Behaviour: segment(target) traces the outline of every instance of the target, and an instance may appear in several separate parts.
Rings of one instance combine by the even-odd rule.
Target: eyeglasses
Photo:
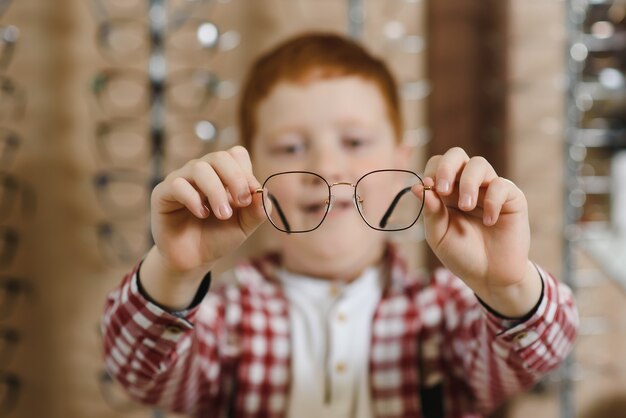
[[[91,3],[95,15],[97,19],[114,18],[126,16],[141,16],[146,14],[149,2],[142,0],[93,0]],[[214,3],[214,0],[168,0],[168,7],[170,14],[174,18],[191,14],[202,5]]]
[[[14,162],[15,155],[19,147],[21,142],[20,137],[15,131],[1,127],[0,128],[0,167],[5,168],[12,164],[13,160]]]
[[[0,26],[0,71],[5,71],[11,61],[16,44],[19,37],[19,32],[18,28],[12,25],[7,26]]]
[[[13,411],[18,402],[19,393],[21,388],[21,382],[18,376],[13,373],[3,372],[0,371],[0,416],[8,416],[9,413]]]
[[[26,100],[24,90],[10,78],[5,76],[0,76],[0,121],[12,121],[21,119],[24,113]]]
[[[7,367],[11,362],[15,354],[16,348],[20,342],[21,338],[19,332],[12,328],[4,327],[0,329],[0,368],[3,369]]]
[[[28,216],[34,215],[36,204],[35,197],[35,193],[33,189],[21,182],[14,176],[6,172],[0,171],[0,220],[4,220],[12,213],[19,202],[21,209],[21,214]]]
[[[102,71],[96,75],[92,83],[92,89],[101,110],[108,116],[117,117],[140,116],[146,114],[150,108],[151,98],[155,93],[163,93],[166,106],[171,110],[178,113],[205,112],[211,109],[217,98],[231,95],[230,83],[223,82],[213,73],[203,70],[181,70],[170,74],[164,83],[153,83],[145,72],[131,69],[112,69]]]
[[[143,173],[131,170],[116,170],[114,171],[105,171],[97,174],[94,178],[94,184],[96,189],[97,195],[100,200],[102,207],[112,214],[118,219],[125,219],[134,218],[149,211],[149,205],[150,193],[159,181],[159,179],[154,179]]]
[[[133,264],[147,251],[151,243],[144,227],[139,226],[134,223],[130,225],[108,222],[102,222],[97,225],[98,248],[105,261],[110,263]]]
[[[199,157],[232,140],[231,130],[226,129],[222,130],[212,121],[205,119],[184,119],[168,121],[163,133],[164,137],[156,136],[145,122],[132,118],[118,118],[97,123],[95,148],[98,160],[108,167],[130,167],[145,166],[149,164],[155,152],[164,156],[173,168],[178,167],[190,159]]]
[[[9,276],[0,276],[0,319],[4,320],[12,316],[16,309],[17,303],[21,295],[27,296],[32,294],[33,290],[30,281],[24,278]]]
[[[15,257],[16,252],[19,241],[19,236],[16,230],[12,228],[5,226],[0,226],[0,268],[5,268],[11,265]]]
[[[333,207],[345,208],[353,203],[364,221],[370,228],[381,231],[398,231],[408,229],[416,223],[423,209],[425,192],[431,188],[424,186],[422,179],[415,173],[407,170],[386,169],[373,171],[364,175],[354,184],[347,182],[337,182],[330,184],[320,175],[305,171],[292,171],[273,174],[266,179],[262,187],[255,192],[263,194],[263,206],[267,217],[275,228],[286,233],[301,233],[313,231],[319,227]],[[331,193],[334,186],[348,186],[354,189],[351,199],[338,199]],[[422,186],[422,194],[419,198],[411,190],[418,185]]]
[[[192,60],[212,59],[219,52],[223,52],[234,49],[239,44],[239,36],[237,32],[233,31],[221,33],[217,25],[209,20],[189,17],[183,17],[176,20],[170,20],[165,37],[167,55],[173,58],[183,58],[187,61]],[[97,34],[98,45],[103,55],[112,60],[122,62],[126,65],[139,61],[143,63],[148,57],[153,41],[150,36],[150,28],[147,21],[123,18],[104,20],[99,24]]]

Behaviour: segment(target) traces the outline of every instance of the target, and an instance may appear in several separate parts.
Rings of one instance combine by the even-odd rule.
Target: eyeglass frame
[[[190,68],[179,69],[168,75],[168,80],[152,80],[149,74],[134,68],[120,68],[110,67],[101,70],[92,77],[90,88],[100,111],[110,117],[123,117],[131,114],[138,117],[148,114],[150,110],[152,98],[155,94],[162,95],[166,100],[168,110],[175,114],[200,113],[213,110],[219,99],[225,98],[220,93],[221,84],[229,82],[221,79],[216,73],[204,69]],[[141,89],[142,97],[133,103],[120,106],[106,102],[107,89],[111,82],[120,80],[133,83]],[[200,102],[191,104],[178,102],[170,96],[173,89],[183,84],[190,79],[203,93]],[[198,77],[202,77],[202,82],[198,82]]]
[[[0,169],[8,167],[11,165],[20,146],[22,141],[20,135],[15,131],[0,125]]]
[[[111,18],[99,22],[96,34],[96,41],[102,55],[114,61],[121,61],[127,64],[129,59],[136,58],[140,51],[149,53],[151,42],[155,42],[151,38],[149,22],[141,19],[133,18]],[[214,29],[216,33],[215,40],[211,43],[205,43],[200,39],[195,40],[195,49],[186,50],[172,45],[167,46],[167,51],[174,51],[175,54],[185,55],[190,59],[197,58],[192,55],[199,52],[211,52],[210,59],[214,53],[222,52],[226,52],[235,48],[236,46],[230,48],[220,47],[220,42],[226,34],[232,33],[232,31],[222,32],[217,24],[213,20],[197,17],[186,17],[186,18],[168,22],[168,28],[161,41],[165,44],[171,42],[172,38],[176,36],[171,34],[178,32],[179,29],[187,25],[192,25],[196,31],[196,39],[197,37],[197,29],[204,25],[211,25]],[[143,29],[147,45],[143,45],[131,52],[126,52],[116,51],[107,40],[109,35],[115,27],[132,24]]]
[[[17,374],[10,372],[0,371],[0,386],[5,384],[7,388],[4,392],[5,397],[0,399],[0,413],[3,416],[12,412],[18,403],[18,399],[21,391],[21,379]]]
[[[31,218],[36,211],[37,202],[35,192],[33,188],[22,181],[12,174],[0,168],[0,188],[4,190],[0,195],[3,199],[0,202],[0,220],[4,221],[7,218],[13,213],[16,206],[20,206],[22,215]]]
[[[14,358],[15,352],[17,348],[21,341],[21,337],[20,333],[17,329],[10,327],[4,326],[0,328],[0,342],[2,342],[0,345],[0,368],[3,369],[9,366]]]
[[[365,218],[359,205],[363,200],[359,201],[356,192],[357,186],[363,179],[369,175],[380,172],[403,172],[415,175],[423,187],[424,195],[426,191],[432,190],[432,186],[425,186],[421,177],[413,171],[401,169],[377,169],[364,174],[355,183],[347,182],[334,182],[331,184],[323,177],[319,174],[308,171],[295,170],[275,173],[269,176],[264,182],[261,188],[256,189],[254,193],[261,194],[265,194],[265,186],[270,179],[279,175],[290,174],[309,174],[314,175],[324,181],[328,188],[328,200],[326,203],[326,210],[319,224],[314,228],[302,231],[291,231],[282,229],[276,225],[270,216],[264,199],[262,199],[264,211],[271,224],[278,230],[287,234],[312,232],[321,226],[331,209],[332,187],[340,185],[350,186],[354,189],[353,198],[356,207],[359,214],[367,226],[375,230],[386,232],[395,232],[405,230],[411,228],[417,221],[421,215],[424,204],[424,199],[422,199],[419,214],[411,224],[404,228],[390,229],[377,228],[372,226]],[[399,199],[407,190],[403,189],[394,199],[382,219],[387,218],[395,207]],[[269,195],[268,198],[272,200],[272,203],[286,226],[289,226],[278,202]]]
[[[4,49],[0,49],[0,71],[4,72],[8,67],[12,60],[15,48],[19,38],[19,30],[16,26],[12,25],[0,25],[0,37],[5,46]]]
[[[7,268],[11,266],[16,256],[17,251],[20,241],[20,235],[16,229],[8,226],[0,226],[0,241],[4,241],[4,245],[0,247],[0,270]]]
[[[12,78],[3,74],[0,74],[0,97],[8,97],[12,100],[12,104],[8,106],[7,115],[0,113],[0,122],[14,121],[21,120],[24,116],[26,105],[26,95],[24,90],[21,85]]]
[[[116,161],[110,149],[107,138],[111,135],[118,132],[135,134],[143,140],[148,151],[148,158],[153,158],[156,153],[167,159],[170,155],[168,146],[174,148],[172,144],[177,143],[171,138],[181,134],[175,128],[172,133],[166,124],[162,133],[156,134],[151,127],[144,123],[138,123],[137,118],[119,117],[100,121],[96,124],[95,135],[95,144],[96,158],[105,165],[117,168],[122,167],[126,168],[129,161],[133,162],[132,167],[136,166],[136,162],[140,157],[123,158],[122,161]],[[172,159],[177,161],[183,158],[185,162],[192,158],[198,158],[216,148],[220,142],[220,137],[225,129],[220,126],[215,122],[207,118],[191,118],[187,121],[182,118],[173,117],[169,122],[175,122],[172,124],[187,125],[192,122],[196,131],[184,134],[188,136],[194,136],[193,142],[198,142],[202,144],[201,154],[180,156],[173,155]],[[212,137],[202,138],[197,132],[197,126],[202,123],[211,125],[213,132]],[[150,162],[142,160],[142,164]]]

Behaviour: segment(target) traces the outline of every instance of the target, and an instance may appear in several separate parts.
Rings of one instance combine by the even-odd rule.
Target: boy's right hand
[[[261,185],[252,173],[252,165],[247,150],[241,146],[236,146],[228,150],[210,153],[199,159],[190,161],[181,168],[172,172],[160,183],[154,189],[151,196],[151,226],[156,249],[162,258],[161,262],[171,271],[183,273],[205,267],[207,272],[215,262],[237,249],[266,218],[263,208],[262,195],[255,192]]]

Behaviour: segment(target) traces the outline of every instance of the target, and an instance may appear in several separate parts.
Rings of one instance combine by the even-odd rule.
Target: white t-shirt
[[[289,302],[292,346],[292,382],[287,418],[350,417],[369,418],[374,416],[372,407],[369,380],[369,359],[372,318],[382,293],[380,267],[371,267],[351,283],[345,284],[293,274],[283,269],[278,271],[278,278],[282,282],[285,294]]]

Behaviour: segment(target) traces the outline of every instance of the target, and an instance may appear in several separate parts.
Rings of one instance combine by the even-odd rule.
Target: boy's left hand
[[[424,223],[426,240],[438,258],[451,272],[464,280],[486,303],[507,316],[522,315],[537,302],[541,284],[538,274],[529,261],[530,233],[527,202],[521,190],[510,181],[498,176],[492,166],[482,157],[469,157],[462,148],[452,148],[443,155],[432,156],[426,165],[424,182],[426,186],[435,186],[432,190],[426,192],[424,211]],[[513,307],[507,299],[517,297],[534,300],[517,300]]]

